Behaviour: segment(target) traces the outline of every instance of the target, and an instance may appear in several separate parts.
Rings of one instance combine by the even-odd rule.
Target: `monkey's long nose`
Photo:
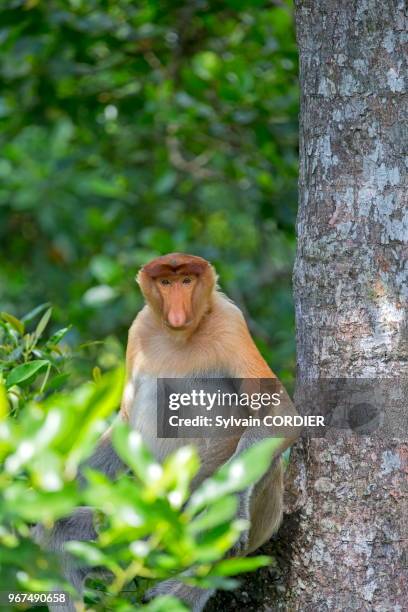
[[[186,314],[183,309],[171,309],[168,314],[168,322],[172,327],[176,328],[183,327],[186,323],[187,319]]]

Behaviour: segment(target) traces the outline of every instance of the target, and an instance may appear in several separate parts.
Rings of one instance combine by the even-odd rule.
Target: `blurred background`
[[[298,104],[297,59],[291,2],[251,0],[206,1],[86,0],[2,0],[0,11],[0,309],[20,316],[37,305],[49,301],[54,307],[53,326],[73,325],[66,339],[73,346],[84,346],[83,369],[95,364],[107,369],[122,357],[128,328],[142,302],[134,280],[138,268],[153,257],[172,251],[184,251],[207,257],[217,268],[222,289],[242,308],[261,351],[275,371],[289,384],[294,374],[294,320],[291,285],[295,241],[294,228],[297,199],[297,126]]]

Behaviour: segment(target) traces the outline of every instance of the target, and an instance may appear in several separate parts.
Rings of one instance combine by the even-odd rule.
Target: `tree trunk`
[[[300,204],[298,216],[298,250],[294,276],[297,324],[298,377],[301,382],[307,379],[373,379],[373,388],[392,378],[393,393],[385,398],[384,408],[406,419],[407,398],[401,392],[408,373],[407,306],[408,298],[407,115],[408,15],[404,0],[298,0],[295,7],[300,58],[301,103],[300,153]],[[406,429],[400,433],[406,441],[377,433],[370,437],[339,432],[324,439],[309,438],[298,458],[305,468],[303,481],[305,498],[291,552],[292,560],[282,607],[288,610],[404,610],[408,604],[407,547],[407,458]]]

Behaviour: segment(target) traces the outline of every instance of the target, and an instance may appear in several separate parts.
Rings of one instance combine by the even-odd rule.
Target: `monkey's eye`
[[[171,281],[167,279],[161,279],[160,282],[161,285],[170,285],[171,283]]]
[[[187,284],[186,285],[191,283],[192,281],[192,279],[188,277],[185,277],[182,282],[183,284]]]

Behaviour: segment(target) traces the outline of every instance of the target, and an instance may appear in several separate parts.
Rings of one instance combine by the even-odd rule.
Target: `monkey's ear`
[[[142,272],[143,268],[141,268],[137,273],[135,277],[135,281],[140,287],[142,280]]]
[[[135,278],[135,280],[143,294],[146,298],[146,292],[147,292],[151,291],[152,287],[152,282],[148,275],[146,273],[144,269],[144,267],[142,267],[138,272]]]
[[[150,283],[151,279],[149,274],[148,274],[146,269],[146,265],[143,265],[138,271],[135,277],[135,280],[138,285],[141,286],[145,285],[146,283]]]

